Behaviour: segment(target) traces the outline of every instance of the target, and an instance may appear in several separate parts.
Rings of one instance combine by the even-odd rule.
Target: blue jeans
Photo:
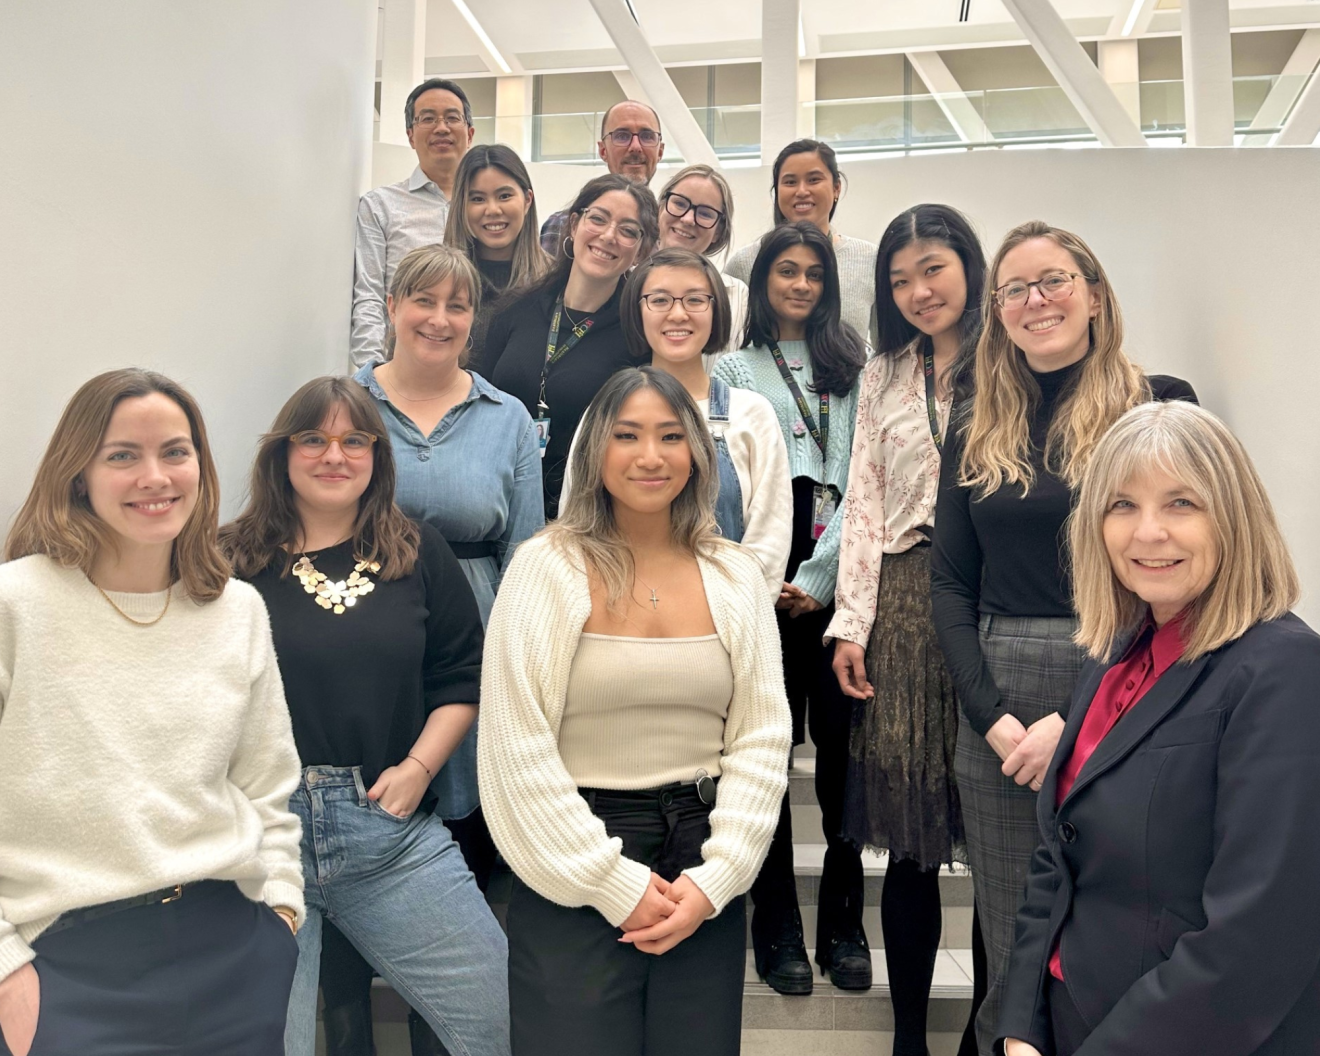
[[[290,1002],[285,1037],[286,1056],[310,1056],[314,1053],[316,1002],[323,917],[328,917],[382,977],[428,1022],[452,1056],[509,1056],[507,942],[442,820],[420,810],[407,819],[395,817],[367,798],[359,768],[308,767],[289,805],[303,825],[302,852],[307,918],[298,934],[299,956]]]

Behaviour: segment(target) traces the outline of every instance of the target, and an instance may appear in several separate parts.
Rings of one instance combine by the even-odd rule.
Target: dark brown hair
[[[706,257],[684,249],[665,249],[655,253],[637,266],[629,276],[622,296],[620,308],[620,324],[629,351],[636,359],[644,359],[652,354],[644,330],[641,299],[645,284],[652,270],[663,267],[685,268],[703,274],[713,296],[710,310],[712,323],[710,336],[702,352],[707,353],[724,350],[730,341],[731,311],[726,288],[720,273]]]

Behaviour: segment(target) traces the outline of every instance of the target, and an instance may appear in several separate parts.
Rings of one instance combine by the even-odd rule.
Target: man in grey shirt
[[[442,243],[457,167],[473,141],[474,129],[470,104],[463,90],[453,81],[435,78],[423,82],[410,93],[404,109],[409,142],[418,156],[418,166],[408,180],[371,190],[360,198],[357,215],[350,355],[354,369],[373,359],[384,360],[384,340],[387,327],[386,296],[392,275],[402,258],[415,247]]]

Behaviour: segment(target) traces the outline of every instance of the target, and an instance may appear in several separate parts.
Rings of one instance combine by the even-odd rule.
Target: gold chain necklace
[[[434,402],[444,397],[459,384],[466,372],[460,369],[457,376],[452,383],[435,396],[421,398],[411,397],[403,393],[393,378],[389,379],[389,387],[393,389],[396,396],[401,398],[407,402],[418,403],[425,403]]]
[[[312,594],[317,605],[336,614],[343,614],[347,608],[355,606],[358,598],[370,593],[377,587],[365,573],[380,573],[380,562],[357,560],[353,570],[345,580],[333,581],[316,569],[310,557],[304,553],[291,569],[298,578],[307,594]]]
[[[123,610],[109,595],[106,591],[93,582],[92,584],[117,613],[129,622],[139,627],[150,627],[161,621],[169,608],[172,595],[172,587],[166,590],[167,595],[165,605],[159,614],[152,619],[144,621],[136,619]]]

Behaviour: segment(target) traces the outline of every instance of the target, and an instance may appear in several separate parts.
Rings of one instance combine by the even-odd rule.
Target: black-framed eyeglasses
[[[661,138],[660,133],[650,129],[643,129],[635,132],[624,129],[617,129],[605,134],[605,138],[609,139],[614,145],[621,147],[628,147],[635,136],[643,147],[653,146],[659,143]]]
[[[666,312],[670,310],[676,301],[681,302],[683,309],[691,313],[700,313],[708,311],[714,299],[712,294],[706,293],[692,292],[677,298],[667,293],[642,294],[640,300],[651,310],[657,312]]]
[[[704,229],[715,228],[726,213],[708,205],[697,205],[685,196],[671,191],[664,198],[666,212],[673,217],[682,218],[691,213],[696,225]]]
[[[995,289],[994,297],[1000,307],[1018,307],[1026,303],[1029,297],[1031,288],[1036,287],[1046,301],[1054,301],[1062,299],[1070,295],[1074,288],[1074,280],[1083,276],[1076,273],[1055,273],[1033,282],[1011,282]]]

